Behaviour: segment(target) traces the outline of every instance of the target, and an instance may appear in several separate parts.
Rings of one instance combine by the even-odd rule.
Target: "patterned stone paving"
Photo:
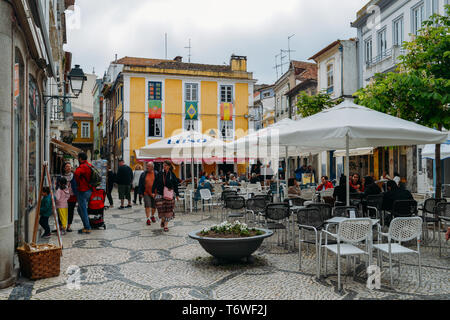
[[[328,260],[328,276],[317,279],[315,275],[315,258],[314,247],[302,253],[302,271],[298,266],[298,253],[286,250],[276,245],[277,237],[265,241],[250,263],[219,264],[206,253],[197,242],[187,237],[188,232],[199,229],[217,222],[207,211],[202,220],[200,212],[189,214],[178,212],[175,220],[169,224],[169,233],[162,232],[158,222],[149,227],[145,225],[143,206],[136,206],[131,209],[120,210],[116,208],[107,210],[105,214],[107,230],[95,230],[89,235],[80,235],[74,232],[63,235],[64,250],[61,262],[61,273],[59,277],[32,281],[21,277],[14,287],[0,290],[0,300],[12,300],[31,299],[35,300],[82,299],[94,300],[113,299],[177,299],[190,300],[220,299],[233,300],[237,299],[330,300],[345,299],[450,299],[450,250],[440,259],[435,243],[422,248],[422,287],[418,288],[417,260],[415,256],[403,256],[400,278],[394,265],[394,286],[390,286],[387,262],[382,275],[382,288],[378,290],[367,290],[365,269],[363,265],[357,268],[355,278],[352,274],[342,276],[343,291],[336,291],[337,277],[334,257],[330,256]],[[80,288],[69,288],[67,284],[70,275],[67,269],[71,266],[78,266],[80,270]],[[76,217],[73,226],[74,231],[81,228],[80,218]],[[56,237],[52,236],[51,242],[56,244]],[[345,259],[343,259],[343,270],[345,271]]]

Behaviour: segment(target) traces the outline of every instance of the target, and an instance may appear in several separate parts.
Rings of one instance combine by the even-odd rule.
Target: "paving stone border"
[[[187,236],[188,232],[218,222],[213,220],[216,214],[202,216],[200,212],[190,214],[177,212],[175,220],[169,224],[169,233],[162,232],[158,222],[149,227],[145,223],[143,206],[136,206],[132,209],[120,210],[115,208],[105,211],[106,230],[95,230],[89,235],[80,235],[75,231],[81,227],[81,220],[76,216],[73,227],[74,231],[63,236],[64,251],[61,261],[61,273],[59,277],[32,281],[21,277],[14,287],[0,290],[0,300],[59,299],[152,299],[157,300],[184,299],[188,300],[243,299],[282,299],[286,300],[311,299],[369,300],[376,299],[394,300],[399,299],[450,299],[450,256],[439,258],[435,243],[428,247],[422,247],[423,287],[418,289],[416,257],[404,257],[401,264],[402,270],[400,278],[394,265],[394,286],[390,287],[388,266],[385,262],[381,289],[371,291],[366,288],[365,266],[357,267],[355,275],[342,275],[343,291],[337,292],[337,276],[333,256],[329,258],[328,277],[317,279],[315,275],[315,254],[313,248],[302,254],[302,270],[298,270],[298,253],[284,250],[266,242],[255,253],[251,263],[241,263],[219,264],[203,250],[197,242]],[[69,277],[66,271],[72,264],[80,267],[80,289],[68,289],[67,284]]]

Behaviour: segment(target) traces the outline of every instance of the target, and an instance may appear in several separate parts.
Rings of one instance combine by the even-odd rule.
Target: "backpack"
[[[99,186],[101,184],[102,180],[102,178],[100,172],[99,173],[98,169],[91,165],[86,162],[86,163],[91,169],[91,175],[89,183],[90,186],[95,188]]]

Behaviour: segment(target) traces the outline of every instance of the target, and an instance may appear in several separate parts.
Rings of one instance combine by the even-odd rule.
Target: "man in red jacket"
[[[321,179],[322,182],[319,185],[316,190],[319,191],[328,190],[326,189],[334,188],[333,184],[329,181],[327,176],[322,176]]]
[[[84,228],[78,231],[81,234],[90,234],[91,230],[89,221],[87,208],[89,200],[91,196],[93,187],[89,185],[91,177],[92,169],[89,167],[92,165],[87,162],[87,156],[85,152],[81,152],[78,156],[79,165],[74,174],[77,185],[78,212],[83,223]]]

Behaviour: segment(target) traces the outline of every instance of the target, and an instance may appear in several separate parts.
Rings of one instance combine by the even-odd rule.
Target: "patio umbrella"
[[[424,158],[431,159],[435,160],[435,145],[433,144],[428,144],[423,148],[422,153],[422,157]],[[449,136],[445,143],[441,144],[441,160],[446,160],[444,159],[450,158],[450,136]]]
[[[191,161],[191,176],[194,182],[194,162],[202,160],[208,162],[223,161],[226,143],[210,136],[196,131],[183,131],[180,133],[146,146],[136,151],[137,159],[170,159],[176,163]]]
[[[227,148],[234,150],[235,154],[245,154],[249,159],[266,158],[279,159],[281,155],[284,155],[286,160],[286,173],[289,173],[288,157],[295,156],[308,155],[312,153],[317,153],[326,149],[311,148],[311,147],[304,148],[294,145],[284,143],[278,138],[282,132],[293,130],[298,121],[286,118],[267,127],[251,133],[228,144]],[[279,196],[279,181],[278,166],[276,162],[274,172],[277,177],[277,196]]]
[[[280,132],[280,143],[290,145],[315,148],[324,148],[328,150],[346,149],[347,202],[349,206],[349,152],[350,148],[374,147],[404,145],[437,144],[444,142],[447,138],[447,134],[418,124],[395,117],[355,104],[352,99],[346,98],[341,104],[306,118],[297,121],[296,125],[290,130]]]

